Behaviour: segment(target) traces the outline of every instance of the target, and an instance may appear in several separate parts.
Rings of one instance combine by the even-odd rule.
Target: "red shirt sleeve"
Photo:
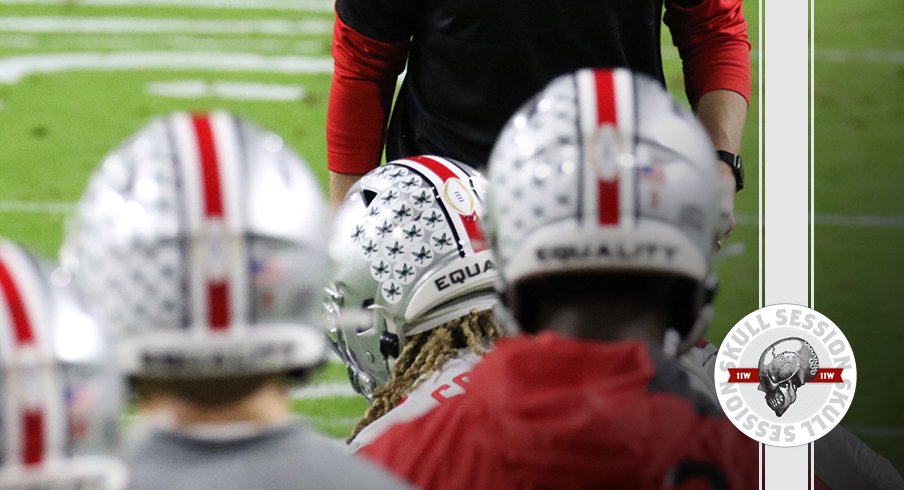
[[[364,174],[379,165],[381,157],[386,127],[397,77],[403,71],[410,41],[394,42],[383,42],[365,36],[345,24],[337,13],[335,20],[332,47],[334,66],[328,108],[326,129],[328,168],[334,172],[348,174]]]
[[[694,4],[667,1],[664,19],[672,34],[673,41],[682,59],[686,91],[689,100],[694,107],[702,95],[713,90],[724,89],[735,91],[749,101],[750,91],[750,46],[747,34],[747,24],[743,14],[741,0],[702,0]]]

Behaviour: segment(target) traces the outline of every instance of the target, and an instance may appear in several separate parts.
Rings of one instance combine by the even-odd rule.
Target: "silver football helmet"
[[[154,121],[109,155],[94,175],[70,222],[61,254],[62,264],[72,272],[76,284],[92,313],[118,333],[116,351],[127,373],[144,377],[195,379],[281,372],[319,365],[324,359],[328,348],[320,325],[320,300],[329,269],[324,237],[326,210],[323,194],[311,172],[278,136],[225,112],[205,114],[176,113]]]
[[[464,164],[436,156],[417,156],[391,162],[367,174],[350,189],[335,217],[330,242],[330,254],[336,265],[333,283],[328,292],[327,310],[332,319],[331,339],[337,352],[347,365],[351,382],[357,391],[370,399],[375,388],[387,382],[394,360],[410,336],[427,331],[453,319],[467,315],[472,309],[489,310],[496,302],[492,286],[497,276],[496,267],[480,226],[486,181],[482,175]]]
[[[511,117],[498,138],[488,164],[492,192],[488,195],[487,232],[496,254],[504,287],[533,275],[592,270],[660,273],[689,278],[702,286],[712,283],[711,264],[728,211],[723,209],[715,152],[704,129],[690,112],[678,106],[660,84],[650,78],[623,69],[603,70],[584,69],[555,79]],[[682,349],[699,338],[709,314],[700,315],[695,325],[678,327]]]
[[[0,488],[67,488],[124,489],[126,482],[126,469],[120,461],[112,457],[116,448],[118,423],[122,407],[122,392],[118,374],[111,365],[105,336],[94,321],[87,315],[65,285],[66,276],[52,273],[46,264],[20,246],[0,239],[0,394]]]

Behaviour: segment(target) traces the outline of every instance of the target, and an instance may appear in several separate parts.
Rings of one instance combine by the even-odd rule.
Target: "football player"
[[[489,163],[490,192],[487,198],[486,229],[500,272],[499,288],[506,306],[496,314],[504,323],[515,323],[526,334],[499,341],[470,375],[468,390],[419,419],[395,427],[362,451],[422,488],[724,488],[754,488],[757,483],[757,444],[739,432],[706,397],[693,390],[674,357],[698,341],[706,325],[713,256],[727,213],[722,204],[713,148],[701,125],[652,79],[625,70],[583,70],[557,78],[512,116],[497,141]]]
[[[331,254],[337,265],[327,307],[334,324],[331,336],[335,349],[347,365],[351,384],[372,403],[348,441],[355,451],[371,442],[391,426],[424,414],[467,389],[468,373],[501,334],[490,309],[497,301],[492,287],[498,273],[480,227],[486,179],[466,164],[434,156],[417,156],[393,161],[367,174],[351,188],[335,217],[330,243]]]
[[[19,245],[0,239],[0,389],[0,489],[79,489],[122,490],[126,488],[127,472],[124,464],[114,457],[122,399],[121,382],[110,361],[107,340],[96,324],[84,311],[69,290],[65,276],[53,274],[47,264]]]
[[[223,111],[206,114],[177,113],[152,122],[108,156],[93,176],[71,222],[60,254],[91,311],[106,326],[117,332],[116,353],[128,374],[143,424],[126,452],[134,489],[367,488],[398,488],[401,484],[366,461],[356,460],[331,441],[324,440],[298,425],[291,414],[288,387],[303,380],[324,361],[328,347],[317,317],[327,274],[324,197],[309,169],[277,136]]]

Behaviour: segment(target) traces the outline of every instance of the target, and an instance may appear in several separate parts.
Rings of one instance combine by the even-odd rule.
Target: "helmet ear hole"
[[[384,332],[380,339],[380,353],[386,358],[398,358],[400,348],[398,335],[388,332]]]

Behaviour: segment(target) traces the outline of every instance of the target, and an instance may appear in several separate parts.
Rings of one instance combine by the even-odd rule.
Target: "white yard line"
[[[904,50],[888,49],[842,49],[816,49],[814,55],[814,61],[821,63],[843,64],[852,63],[858,63],[896,65],[900,65],[904,64]],[[668,60],[678,60],[678,51],[671,48],[663,49],[663,59]],[[759,50],[751,50],[750,56],[752,61],[758,62],[760,58],[760,54]]]
[[[853,228],[904,228],[904,216],[894,215],[863,215],[816,213],[815,218],[816,224],[822,226],[829,226]],[[757,216],[753,214],[740,214],[736,216],[736,223],[743,225],[753,225],[757,223]]]
[[[79,6],[169,6],[193,9],[235,9],[303,11],[314,12],[333,12],[333,0],[193,0],[189,1],[181,0],[0,0],[0,5],[66,5],[75,4]]]
[[[864,62],[869,63],[895,65],[900,65],[904,64],[904,50],[866,49],[855,50],[849,49],[817,49],[815,53],[815,61],[819,62],[838,63]]]
[[[331,19],[312,19],[290,20],[267,19],[211,20],[180,18],[98,17],[66,17],[8,16],[0,18],[0,32],[23,33],[41,33],[58,34],[69,33],[88,34],[117,33],[121,34],[158,33],[223,34],[234,35],[328,35],[332,33],[333,23]]]
[[[302,387],[293,389],[290,394],[291,398],[296,399],[320,399],[325,398],[348,397],[360,396],[353,389],[348,381],[330,382]]]
[[[75,36],[44,36],[21,34],[0,34],[0,48],[19,49],[40,49],[44,51],[65,50],[106,51],[136,51],[152,49],[159,50],[226,52],[250,52],[270,54],[319,55],[329,52],[329,44],[327,40],[297,39],[281,37],[255,38],[170,34],[163,36],[153,35],[137,36],[116,34],[96,36],[79,35]]]
[[[0,83],[13,84],[30,75],[74,71],[149,70],[175,70],[299,74],[327,74],[332,72],[332,59],[327,57],[283,56],[269,56],[250,53],[227,53],[165,51],[157,52],[77,53],[69,53],[15,56],[0,59]]]
[[[287,85],[250,82],[218,81],[210,83],[203,80],[178,80],[148,83],[145,90],[150,94],[165,97],[183,99],[216,98],[228,100],[281,101],[299,101],[303,99],[305,94],[303,87],[295,85]]]

